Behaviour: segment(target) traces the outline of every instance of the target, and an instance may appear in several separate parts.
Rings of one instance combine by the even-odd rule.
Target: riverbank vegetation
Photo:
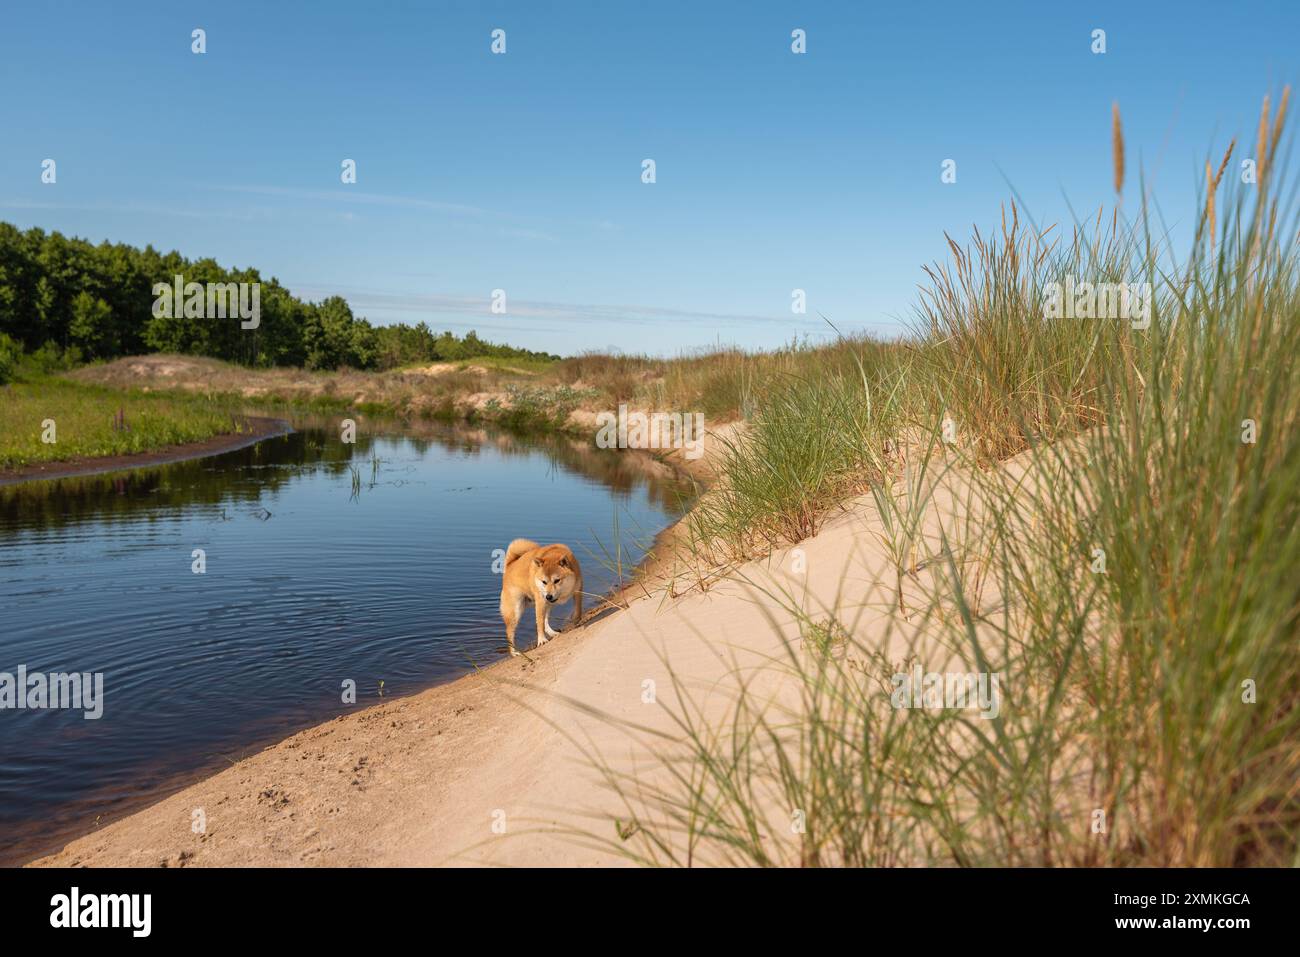
[[[241,432],[244,427],[232,409],[222,404],[181,396],[172,396],[120,390],[74,382],[48,374],[20,373],[16,380],[0,387],[0,471],[38,464],[75,459],[127,455],[205,440],[215,436]]]
[[[124,388],[145,388],[241,398],[270,407],[301,407],[327,411],[358,411],[403,417],[487,422],[550,431],[571,431],[594,435],[589,416],[570,420],[570,413],[615,411],[621,402],[640,410],[702,412],[709,428],[745,419],[792,381],[852,371],[863,349],[884,355],[905,355],[912,346],[902,343],[881,343],[863,338],[848,338],[824,346],[801,341],[767,352],[718,351],[671,359],[590,353],[562,360],[479,357],[452,362],[409,365],[384,372],[355,370],[251,369],[228,362],[178,354],[154,354],[86,365],[72,373],[77,380]]]

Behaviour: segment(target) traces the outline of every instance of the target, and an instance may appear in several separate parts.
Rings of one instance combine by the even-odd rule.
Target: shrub
[[[15,341],[2,333],[0,333],[0,385],[6,384],[14,379],[21,356],[21,349]]]

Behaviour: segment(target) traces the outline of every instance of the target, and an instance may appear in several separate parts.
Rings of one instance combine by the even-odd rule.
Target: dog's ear
[[[543,565],[543,561],[538,557],[534,557],[532,561],[534,565],[540,567]]]
[[[565,558],[561,558],[559,564],[567,569],[569,567],[569,563],[566,556]]]

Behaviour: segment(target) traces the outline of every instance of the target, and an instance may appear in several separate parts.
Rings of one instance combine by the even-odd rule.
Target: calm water
[[[134,472],[0,487],[0,672],[104,672],[104,717],[86,721],[80,711],[0,710],[0,863],[25,860],[161,795],[296,729],[461,675],[505,652],[492,552],[518,536],[569,543],[582,561],[588,593],[601,594],[616,584],[615,559],[635,565],[653,536],[678,514],[689,490],[644,477],[635,459],[558,440],[538,445],[500,434],[422,427],[420,435],[363,423],[354,446],[341,443],[335,423],[317,422],[294,433],[225,455]],[[342,704],[342,682],[356,681],[357,704]],[[192,572],[194,549],[206,551],[206,574]],[[567,604],[552,621],[567,622]]]

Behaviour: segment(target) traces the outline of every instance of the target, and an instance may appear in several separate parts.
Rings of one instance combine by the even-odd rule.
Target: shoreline
[[[280,730],[261,734],[247,741],[234,758],[229,754],[216,754],[205,766],[177,772],[152,786],[148,793],[128,798],[101,822],[99,813],[95,815],[96,824],[71,831],[71,836],[31,842],[31,847],[16,854],[4,853],[0,868],[42,866],[40,862],[57,857],[74,844],[91,839],[98,832],[151,810],[171,798],[200,786],[232,767],[237,767],[265,752],[273,751],[299,738],[339,721],[350,719],[375,709],[390,707],[423,696],[443,694],[453,697],[452,689],[473,681],[491,681],[499,668],[513,662],[526,674],[538,663],[535,647],[528,647],[516,660],[503,653],[494,660],[474,665],[472,670],[402,694],[388,695],[344,713],[323,719],[311,719],[289,731]],[[628,580],[597,599],[596,607],[588,609],[577,632],[571,632],[567,623],[558,640],[581,638],[589,625],[618,615],[641,596],[626,597],[632,590],[641,591],[639,583]],[[91,795],[82,802],[93,808],[96,799]],[[659,534],[666,535],[678,526],[675,522]],[[546,650],[554,647],[554,641],[547,643]],[[462,695],[454,694],[454,700],[460,701]]]
[[[254,759],[337,722],[429,695],[454,702],[481,694],[481,684],[494,682],[501,667],[512,664],[526,676],[540,661],[531,647],[517,660],[504,655],[461,675],[330,718],[305,724],[290,732],[279,731],[250,740],[232,766],[230,756],[221,756],[225,764],[215,760],[204,768],[179,772],[121,807],[104,822],[72,832],[73,836],[32,843],[32,849],[12,857],[6,866],[29,867],[57,858],[77,843],[90,840],[105,829],[148,813],[158,806]],[[591,626],[625,614],[630,606],[660,590],[668,577],[673,542],[689,511],[657,532],[651,547],[616,585],[595,600],[576,630],[560,632],[572,654]],[[26,481],[96,474],[164,464],[217,455],[295,431],[286,420],[248,415],[245,420],[256,425],[253,433],[229,434],[189,445],[170,447],[139,455],[113,457],[130,460],[131,464],[115,465],[98,459],[69,463],[51,463],[51,473],[0,481],[0,485]],[[703,485],[714,476],[712,469],[717,437],[710,435],[709,455],[688,461],[678,449],[660,455],[651,450],[631,447],[613,450],[631,454],[650,471],[670,472]],[[68,471],[53,475],[54,466],[73,466]],[[457,713],[475,706],[456,705]],[[549,642],[544,651],[552,652],[556,645]],[[512,671],[509,681],[518,680]],[[167,866],[165,859],[156,865]]]
[[[785,707],[797,706],[799,688],[772,667],[803,644],[799,619],[770,596],[798,587],[812,606],[835,605],[845,581],[880,581],[890,561],[864,520],[873,506],[864,498],[848,504],[814,536],[799,543],[812,573],[795,570],[788,547],[742,566],[734,576],[670,597],[659,582],[626,598],[626,606],[593,615],[541,647],[411,695],[357,707],[278,741],[141,809],[85,834],[24,865],[36,867],[335,866],[612,866],[633,864],[640,850],[611,825],[647,814],[609,791],[609,780],[646,782],[649,794],[671,782],[658,756],[679,754],[681,730],[674,717],[686,711],[703,726],[725,727],[739,688]],[[891,607],[864,606],[864,628],[884,642],[892,620]],[[781,859],[798,856],[776,829]],[[201,810],[206,829],[196,834],[190,824]],[[696,856],[698,865],[721,863]]]
[[[359,707],[272,742],[220,770],[201,774],[171,792],[21,864],[25,867],[210,866],[399,866],[495,863],[478,859],[477,830],[490,837],[491,815],[500,804],[514,821],[527,819],[566,799],[546,786],[529,795],[536,760],[563,761],[566,785],[586,794],[582,775],[572,774],[572,755],[560,755],[554,721],[545,713],[559,702],[568,676],[582,671],[578,686],[590,692],[600,685],[589,676],[590,666],[606,673],[609,650],[656,616],[657,596],[653,591],[588,615],[577,630],[565,630],[540,649],[529,648],[518,658],[504,657],[458,678],[404,696]],[[577,858],[554,858],[555,849],[530,849],[523,833],[518,848],[528,856],[519,863],[543,866],[620,863],[616,859],[575,848]],[[436,832],[450,823],[458,836],[423,833],[408,847],[415,822]],[[642,674],[654,658],[652,653],[618,663]],[[207,832],[194,834],[190,825],[196,808],[205,812]],[[732,606],[696,594],[694,602],[709,602],[732,618]],[[341,824],[348,837],[336,838],[332,831]],[[465,786],[477,793],[474,799],[459,795]],[[658,678],[665,699],[670,680]],[[690,665],[693,655],[673,655]]]
[[[351,711],[325,719],[311,719],[290,731],[266,732],[247,741],[233,760],[230,754],[215,755],[206,766],[176,772],[155,784],[148,792],[126,800],[100,823],[72,831],[72,836],[32,842],[32,849],[6,856],[0,867],[45,866],[40,862],[57,857],[72,845],[92,838],[98,831],[145,813],[171,798],[204,784],[232,766],[237,766],[336,722],[423,696],[445,694],[450,701],[460,701],[463,696],[450,690],[472,681],[493,681],[499,668],[514,662],[525,675],[537,665],[536,647],[528,647],[517,660],[505,654],[463,673],[402,694],[388,695]],[[587,636],[587,627],[625,614],[631,604],[649,598],[662,588],[667,563],[653,550],[669,543],[687,516],[683,515],[660,531],[654,538],[654,545],[632,569],[624,581],[603,594],[587,610],[576,633],[567,623],[558,640],[573,643]],[[95,804],[93,795],[84,801],[89,807]],[[554,650],[555,642],[548,642],[545,651]]]
[[[537,670],[544,660],[531,647],[517,659],[506,655],[463,675],[405,695],[375,702],[309,725],[287,735],[280,734],[268,741],[250,743],[248,753],[223,768],[216,764],[210,769],[189,773],[115,818],[9,865],[19,867],[65,867],[106,866],[181,867],[195,863],[193,854],[183,850],[174,854],[153,855],[151,860],[146,849],[134,846],[125,850],[133,859],[99,863],[85,860],[81,848],[94,844],[106,834],[158,814],[170,804],[194,805],[188,797],[272,755],[299,749],[323,737],[332,737],[335,727],[349,723],[372,724],[390,716],[405,714],[415,702],[431,706],[440,717],[468,715],[487,710],[486,698],[499,683],[512,683]],[[544,648],[571,656],[589,635],[585,626],[575,632],[563,631]],[[283,795],[270,783],[253,789],[257,801],[267,798],[274,808]],[[212,834],[219,833],[214,823],[206,834],[194,836],[202,843]],[[350,762],[354,774],[368,762],[363,759]],[[213,802],[203,801],[197,805],[208,809]],[[599,616],[606,619],[621,609]]]
[[[344,710],[81,836],[23,865],[34,867],[213,867],[612,866],[665,862],[698,866],[727,865],[730,845],[687,838],[680,825],[680,805],[664,804],[701,765],[688,728],[711,740],[738,722],[737,701],[746,700],[745,713],[798,714],[808,701],[796,664],[827,653],[807,627],[813,616],[852,616],[852,647],[895,661],[914,653],[948,670],[970,671],[973,666],[899,610],[924,607],[938,582],[930,565],[903,582],[885,541],[874,495],[849,497],[811,536],[730,568],[703,588],[674,589],[674,576],[650,571],[642,584],[544,645],[411,695]],[[962,521],[972,490],[964,473],[950,472],[931,489],[934,505],[919,531],[918,547],[931,556],[945,549],[944,529]],[[750,811],[760,823],[764,858],[782,867],[801,864],[802,843],[789,826],[789,808],[768,793]],[[1008,461],[1007,481],[1021,481],[1024,466]]]
[[[159,466],[236,451],[266,439],[287,435],[295,431],[286,419],[256,416],[242,416],[242,421],[252,427],[250,432],[224,433],[199,442],[168,446],[137,453],[88,458],[76,458],[45,463],[36,463],[13,470],[0,470],[0,487],[26,482],[78,477]]]

